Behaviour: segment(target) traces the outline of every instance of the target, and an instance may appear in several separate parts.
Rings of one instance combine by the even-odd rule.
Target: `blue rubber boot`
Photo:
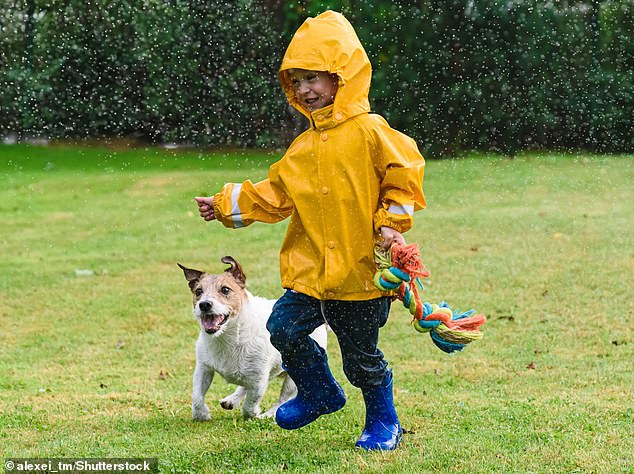
[[[356,443],[356,447],[367,450],[394,450],[400,442],[402,435],[402,429],[393,402],[393,382],[392,373],[389,371],[381,386],[375,388],[362,390],[366,408],[366,415],[365,426],[360,438]]]
[[[297,396],[280,406],[276,413],[276,422],[281,428],[289,430],[298,429],[316,420],[319,416],[337,411],[345,406],[346,398],[343,389],[333,377],[330,370],[325,356],[322,361],[309,368],[292,368],[284,367],[296,385],[298,390]]]

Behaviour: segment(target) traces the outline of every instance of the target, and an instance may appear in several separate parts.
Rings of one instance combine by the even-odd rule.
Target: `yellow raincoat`
[[[271,166],[267,179],[258,183],[226,184],[213,200],[214,216],[226,226],[234,228],[246,226],[255,221],[273,223],[291,217],[280,255],[282,286],[320,299],[370,300],[383,294],[373,286],[372,280],[375,269],[373,251],[379,227],[386,226],[403,233],[412,227],[414,211],[425,207],[422,185],[424,170],[424,160],[412,139],[391,128],[381,116],[370,113],[368,97],[371,78],[370,62],[352,26],[341,14],[329,11],[314,18],[307,19],[295,34],[284,56],[279,75],[280,82],[289,102],[310,119],[311,127],[295,139],[281,160]],[[311,113],[298,104],[288,77],[288,68],[324,71],[337,74],[340,83],[333,104]]]

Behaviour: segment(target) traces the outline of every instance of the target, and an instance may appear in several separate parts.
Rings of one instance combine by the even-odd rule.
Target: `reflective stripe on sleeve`
[[[233,188],[231,198],[232,204],[231,217],[234,223],[234,228],[244,227],[241,216],[242,214],[238,202],[238,198],[241,190],[242,184],[235,184]]]
[[[409,216],[413,215],[414,211],[414,206],[412,205],[401,205],[391,204],[388,209],[388,212],[399,215],[409,215]]]

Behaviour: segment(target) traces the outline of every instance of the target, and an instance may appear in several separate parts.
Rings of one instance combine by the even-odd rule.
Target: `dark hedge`
[[[634,1],[575,2],[571,1],[491,0],[281,2],[277,1],[151,1],[98,0],[4,1],[0,6],[0,135],[13,132],[23,136],[73,137],[136,136],[154,142],[183,142],[216,146],[283,147],[302,124],[290,111],[277,82],[276,71],[289,38],[303,20],[328,8],[340,10],[352,21],[373,63],[372,107],[397,128],[413,136],[430,156],[449,155],[461,150],[495,150],[510,154],[523,149],[584,149],[608,152],[631,152],[634,148],[632,121],[634,106]]]

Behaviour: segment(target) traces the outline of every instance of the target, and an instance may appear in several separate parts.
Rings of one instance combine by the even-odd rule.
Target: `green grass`
[[[406,433],[400,448],[394,453],[358,453],[353,446],[361,430],[364,413],[360,392],[344,380],[334,336],[328,349],[333,371],[350,397],[345,409],[296,432],[282,431],[272,421],[243,420],[239,412],[222,410],[217,402],[233,388],[217,377],[208,395],[213,421],[193,424],[189,404],[197,327],[190,314],[190,295],[177,263],[220,272],[220,256],[231,254],[244,264],[252,292],[273,298],[280,294],[277,255],[286,225],[257,224],[235,232],[198,218],[192,196],[215,191],[226,181],[261,180],[276,155],[237,153],[172,152],[154,149],[119,151],[91,148],[0,146],[0,457],[157,457],[164,472],[553,472],[634,472],[633,331],[634,208],[633,203],[634,162],[633,157],[527,154],[512,160],[494,156],[470,156],[455,160],[428,162],[425,187],[429,208],[417,214],[415,228],[405,236],[421,246],[424,261],[433,274],[423,296],[430,301],[444,300],[464,310],[472,306],[488,315],[484,338],[457,355],[447,356],[409,326],[409,315],[397,305],[381,335],[381,347],[395,371],[395,401]],[[263,406],[271,405],[280,384],[271,386]],[[93,275],[83,276],[76,270],[91,270]]]

